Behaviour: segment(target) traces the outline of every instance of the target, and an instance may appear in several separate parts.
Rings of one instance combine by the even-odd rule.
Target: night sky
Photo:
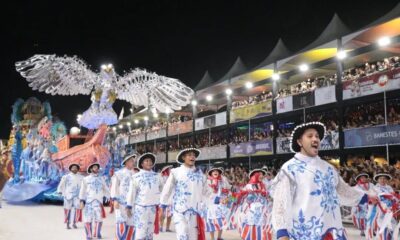
[[[76,115],[90,107],[90,96],[54,97],[32,91],[25,80],[15,71],[14,63],[37,54],[77,55],[91,65],[92,70],[97,71],[102,63],[112,63],[120,75],[125,70],[136,67],[141,67],[168,76],[178,78],[191,87],[195,86],[207,69],[212,77],[217,80],[230,68],[237,56],[241,56],[247,66],[251,68],[259,64],[268,54],[280,36],[292,52],[296,52],[314,40],[322,31],[336,11],[350,29],[354,31],[364,26],[388,12],[397,4],[399,0],[365,1],[254,1],[188,1],[160,0],[89,2],[84,0],[78,1],[52,1],[8,1],[2,4],[2,24],[1,35],[2,39],[1,72],[0,138],[8,138],[11,125],[10,118],[11,106],[18,97],[25,99],[31,96],[37,96],[41,101],[49,100],[54,114],[66,123],[68,129],[76,124]],[[118,102],[113,106],[118,115],[123,105],[128,111],[130,104]]]

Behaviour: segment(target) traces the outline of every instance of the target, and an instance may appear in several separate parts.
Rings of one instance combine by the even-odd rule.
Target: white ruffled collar
[[[321,160],[319,156],[314,157],[310,157],[302,154],[303,153],[298,152],[300,153],[296,153],[294,157],[299,160],[306,162],[317,161],[317,160]]]

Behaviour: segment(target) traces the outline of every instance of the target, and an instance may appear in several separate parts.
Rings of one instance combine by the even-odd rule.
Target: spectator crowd
[[[234,101],[232,104],[232,108],[234,109],[239,108],[244,106],[253,105],[258,103],[263,102],[269,99],[272,99],[273,95],[271,91],[263,91],[262,93],[255,96],[251,96],[244,100],[238,101]]]

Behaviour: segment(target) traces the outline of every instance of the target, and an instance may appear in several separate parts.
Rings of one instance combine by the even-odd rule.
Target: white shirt
[[[162,189],[162,182],[161,178],[159,174],[152,171],[147,171],[141,169],[139,173],[133,175],[129,190],[127,197],[127,206],[132,207],[135,205],[144,206],[148,206],[159,205],[160,201],[160,193]]]
[[[130,170],[124,167],[125,168],[123,168],[116,172],[112,178],[111,189],[111,197],[112,199],[117,201],[121,204],[125,205],[127,201],[127,197],[132,177],[134,174],[133,170]]]
[[[162,182],[163,187],[163,189],[165,185],[169,177],[170,176],[164,176],[161,174],[160,173]],[[169,203],[167,204],[165,205],[172,205],[173,197],[173,195],[171,194],[167,202]]]
[[[374,186],[374,190],[379,194],[390,194],[394,193],[394,192],[393,188],[389,185],[388,184],[384,185],[382,185],[378,183]]]
[[[71,199],[79,197],[79,193],[83,176],[78,173],[75,174],[71,172],[69,174],[65,175],[62,177],[57,189],[57,192],[62,194],[61,195],[67,200],[71,200]]]
[[[161,199],[160,201],[162,205],[168,205],[168,200],[173,193],[173,209],[179,213],[183,213],[189,210],[193,210],[200,214],[201,210],[201,202],[205,202],[207,198],[211,193],[207,184],[207,180],[205,175],[200,170],[193,167],[187,167],[183,165],[179,167],[171,170],[170,176],[167,181],[161,194]]]
[[[83,178],[79,195],[79,199],[84,201],[87,203],[91,203],[91,202],[96,200],[100,202],[101,203],[103,203],[103,197],[109,197],[109,190],[103,177],[93,173]]]

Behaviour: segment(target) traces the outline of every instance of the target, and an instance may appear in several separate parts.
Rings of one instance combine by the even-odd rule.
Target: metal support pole
[[[211,145],[211,129],[209,126],[208,138],[208,142],[207,146],[210,147]],[[209,158],[209,167],[211,164],[211,158]]]
[[[389,155],[389,146],[390,145],[386,144],[386,153],[387,163],[390,164]]]
[[[167,118],[166,133],[166,141],[165,145],[166,143],[165,149],[166,159],[166,163],[170,162],[169,161],[168,157],[169,147],[169,133],[168,135],[169,126],[170,116],[168,112],[167,114]]]
[[[275,99],[277,95],[278,89],[277,84],[277,80],[273,80],[273,86],[272,93],[273,97],[271,102],[272,106],[272,115],[274,116],[272,122],[273,127],[272,131],[273,149],[273,153],[275,160],[276,158],[276,154],[277,144],[276,140],[277,136],[277,121],[275,115],[276,117],[276,101]],[[274,62],[274,73],[278,73],[278,67],[277,62]]]
[[[226,149],[227,161],[231,160],[230,159],[230,149],[229,145],[230,131],[230,125],[231,127],[230,120],[230,115],[232,104],[232,94],[227,96],[227,111],[226,115],[227,123],[227,127],[228,131],[226,131],[226,135],[227,143]],[[231,81],[229,78],[229,88],[230,86]]]
[[[197,107],[193,105],[192,106],[192,144],[194,147],[196,142],[195,125],[195,120],[197,117]],[[196,98],[196,93],[195,95],[195,100]]]
[[[385,126],[389,125],[388,124],[387,111],[387,100],[386,91],[384,91],[384,110],[385,122]],[[387,163],[390,164],[389,157],[389,146],[387,142],[386,145],[386,155]]]
[[[338,122],[339,130],[338,128],[339,134],[339,154],[340,164],[342,164],[345,162],[344,145],[344,130],[343,132],[344,116],[343,95],[342,79],[343,65],[342,61],[338,59],[337,62],[336,77],[337,75],[336,84],[336,95],[338,106],[339,124]],[[337,50],[340,51],[342,50],[342,42],[341,38],[337,38]]]
[[[387,102],[386,91],[384,91],[384,109],[385,123],[386,127],[388,125],[387,112]]]
[[[248,144],[251,140],[251,127],[250,118],[248,121]],[[248,156],[249,160],[249,171],[251,168],[251,155],[249,152]]]

